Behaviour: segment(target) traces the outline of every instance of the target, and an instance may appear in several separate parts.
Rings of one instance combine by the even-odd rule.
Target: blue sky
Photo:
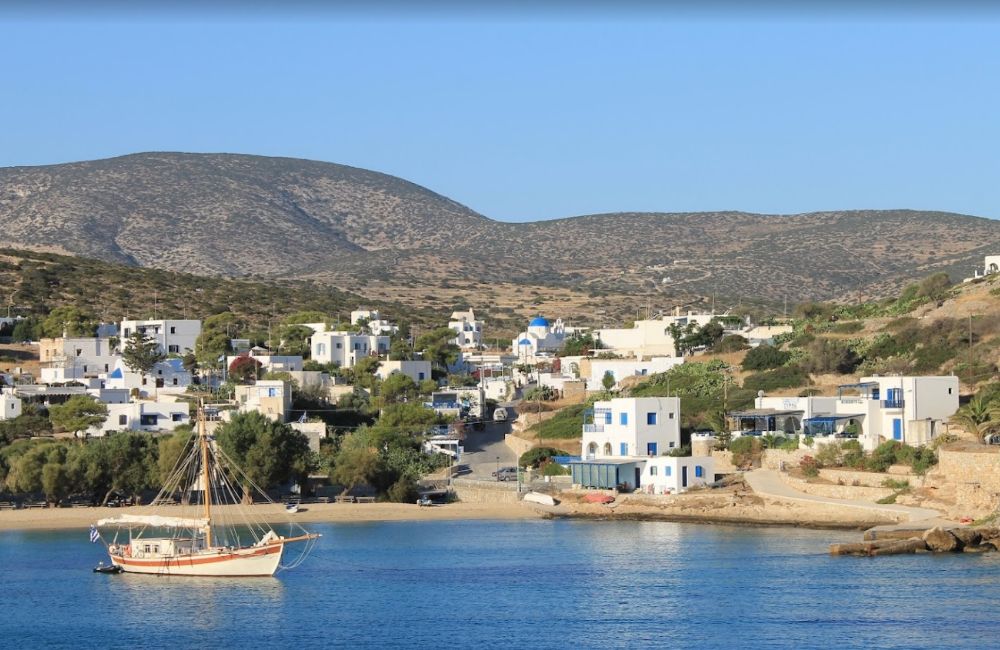
[[[1000,218],[1000,24],[997,14],[974,10],[900,15],[891,11],[840,13],[832,8],[810,15],[786,12],[779,4],[752,16],[724,4],[711,11],[654,11],[636,4],[613,14],[596,8],[572,13],[553,4],[545,14],[515,8],[474,15],[443,3],[433,11],[404,13],[400,6],[322,12],[305,3],[294,11],[200,13],[194,6],[156,14],[127,13],[109,5],[93,14],[66,15],[57,4],[46,10],[0,13],[0,56],[4,62],[0,98],[0,166],[48,164],[154,150],[250,153],[310,158],[358,166],[398,175],[455,199],[494,219],[518,221],[617,211],[740,210],[773,213],[862,208],[937,209]]]

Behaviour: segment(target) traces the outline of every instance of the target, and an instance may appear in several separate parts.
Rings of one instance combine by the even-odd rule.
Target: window
[[[611,456],[612,452],[612,447],[610,443],[605,443],[603,450],[604,455],[607,456]]]
[[[168,353],[178,353],[179,355],[180,349],[179,345],[168,345]]]
[[[620,415],[619,422],[620,420],[620,425],[627,425],[628,423],[628,414],[624,412],[623,411]]]
[[[703,477],[703,470],[702,466],[696,464],[695,469],[695,478],[699,478]]]
[[[339,341],[336,345],[336,349],[342,349],[342,345]]]
[[[158,414],[141,414],[140,417],[140,426],[156,426],[158,422]]]
[[[181,413],[174,413],[172,414],[171,415],[171,421],[176,422],[180,422],[184,420],[185,419],[185,415]]]
[[[674,419],[674,414],[673,412],[669,412],[668,415],[668,419]]]
[[[657,425],[657,414],[654,412],[649,412],[646,419],[647,421],[647,425]]]
[[[948,389],[948,393],[949,395],[953,394],[953,388],[949,387]]]
[[[104,371],[107,372],[109,371],[109,364],[104,364]]]
[[[127,424],[127,415],[123,414],[120,414],[118,420],[118,424],[121,426],[126,426]]]
[[[628,454],[628,443],[620,443],[620,455],[623,456],[627,456]]]
[[[605,419],[605,424],[611,424],[612,422],[612,414],[609,410],[604,413]]]
[[[647,456],[657,456],[657,443],[653,442],[649,442],[651,443],[647,443]]]
[[[125,338],[129,337],[131,332],[130,328],[124,328],[124,336]]]
[[[171,326],[169,329],[170,334],[176,334],[176,328],[175,326]]]
[[[83,367],[83,372],[86,373],[88,372],[88,367],[89,366],[85,365]]]
[[[360,343],[355,342],[354,345],[354,350],[359,350],[360,348]]]
[[[669,477],[672,475],[672,468],[669,466],[665,466],[664,471],[664,476]]]
[[[418,375],[418,380],[421,381],[425,379],[425,373],[423,372],[419,372]]]
[[[178,380],[177,378],[173,378],[172,380],[172,384],[175,386],[179,385],[178,384]]]
[[[673,448],[675,447],[675,443],[671,441],[671,442],[668,443],[669,448]]]
[[[266,389],[266,396],[269,397],[277,397],[278,395],[278,389],[275,387],[270,387]]]
[[[650,469],[650,476],[657,476],[657,467],[655,466],[651,466]]]

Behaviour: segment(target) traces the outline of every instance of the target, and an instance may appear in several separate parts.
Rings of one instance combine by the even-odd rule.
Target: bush
[[[800,463],[800,468],[804,475],[810,478],[817,477],[819,474],[820,465],[814,457],[808,455],[803,457]]]
[[[762,445],[760,440],[752,436],[742,436],[733,440],[729,445],[729,449],[732,453],[732,462],[735,467],[745,467],[755,465],[759,461],[762,450]]]
[[[552,447],[536,447],[525,452],[521,455],[518,462],[520,467],[524,468],[531,467],[540,467],[550,460],[554,456],[565,456],[569,453]]]
[[[720,340],[711,350],[716,353],[727,353],[740,351],[748,349],[749,345],[747,339],[739,335],[727,335]]]
[[[882,482],[882,486],[895,490],[899,492],[909,491],[910,485],[908,481],[904,480],[903,481],[887,478]]]
[[[670,450],[666,455],[672,457],[687,457],[691,456],[692,452],[690,445],[684,445]]]
[[[787,366],[752,374],[746,377],[743,384],[743,388],[752,391],[761,391],[768,392],[781,389],[798,387],[809,384],[811,380],[806,372],[798,366]]]
[[[896,503],[896,498],[897,500],[898,493],[894,493],[883,498],[876,501],[877,504],[892,504]]]
[[[761,345],[750,350],[745,357],[742,364],[743,370],[766,370],[782,366],[791,358],[791,354],[769,345]]]
[[[781,450],[790,451],[796,451],[799,447],[799,441],[797,437],[792,437],[781,441],[777,448]]]
[[[416,501],[419,495],[416,484],[412,479],[403,476],[390,486],[386,494],[388,500],[393,502],[402,503],[412,503]]]
[[[570,470],[555,462],[550,461],[541,466],[541,474],[544,476],[562,476],[571,474]]]
[[[822,445],[815,454],[815,461],[822,467],[840,467],[843,463],[843,449],[840,443],[834,442],[828,444]]]

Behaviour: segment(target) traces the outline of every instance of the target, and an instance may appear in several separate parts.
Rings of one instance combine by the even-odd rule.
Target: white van
[[[508,417],[508,413],[505,407],[497,407],[493,413],[493,420],[496,422],[503,422],[507,421]]]

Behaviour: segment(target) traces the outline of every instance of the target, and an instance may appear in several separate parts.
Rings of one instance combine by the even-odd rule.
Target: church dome
[[[531,320],[528,327],[549,327],[549,322],[543,316],[537,316]]]

